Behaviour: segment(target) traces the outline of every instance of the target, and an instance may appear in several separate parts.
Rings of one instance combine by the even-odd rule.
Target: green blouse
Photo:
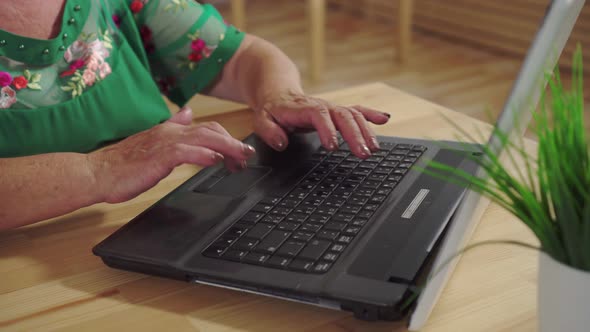
[[[31,39],[0,30],[0,157],[10,157],[60,151],[85,152],[149,128],[168,119],[171,115],[161,95],[165,95],[176,104],[183,105],[194,95],[212,83],[240,45],[244,34],[225,23],[217,11],[210,5],[202,5],[190,0],[66,0],[60,35],[50,40]]]

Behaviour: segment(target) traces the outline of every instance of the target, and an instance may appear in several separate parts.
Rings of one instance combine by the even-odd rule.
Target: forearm
[[[94,176],[88,165],[86,155],[74,153],[53,153],[47,154],[15,158],[0,159],[0,230],[21,226],[64,214],[101,201],[97,191]]]
[[[209,91],[210,95],[221,98],[246,103],[254,109],[260,109],[266,101],[284,92],[303,93],[299,73],[294,63],[280,50],[272,44],[260,38],[251,35],[247,35],[239,49],[226,66],[218,83]]]

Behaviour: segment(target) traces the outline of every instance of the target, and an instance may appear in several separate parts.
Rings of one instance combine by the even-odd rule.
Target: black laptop
[[[221,165],[204,169],[94,248],[94,252],[109,266],[183,280],[232,288],[354,312],[357,317],[364,319],[395,319],[404,315],[400,306],[411,293],[409,289],[416,279],[464,193],[465,189],[415,170],[416,165],[426,167],[425,161],[432,159],[472,173],[477,169],[469,157],[478,150],[465,151],[465,146],[452,143],[444,144],[420,140],[379,136],[381,149],[365,160],[353,155],[342,140],[338,151],[330,152],[322,148],[316,133],[292,135],[287,151],[277,153],[253,135],[244,140],[256,148],[258,154],[249,161],[247,170],[232,174]]]
[[[292,135],[287,151],[275,152],[253,135],[244,140],[254,146],[258,153],[243,172],[230,173],[220,165],[204,169],[95,247],[94,251],[108,266],[198,283],[218,286],[353,312],[356,317],[369,320],[401,318],[406,314],[404,305],[417,281],[429,271],[429,258],[435,258],[434,265],[439,272],[430,282],[419,299],[410,323],[410,330],[419,329],[425,322],[454,264],[442,265],[459,250],[477,223],[474,212],[478,199],[472,192],[462,200],[466,190],[447,181],[434,178],[420,171],[430,159],[475,174],[477,168],[472,158],[480,158],[480,146],[391,137],[379,137],[381,149],[364,161],[351,154],[346,143],[341,142],[338,151],[330,152],[322,148],[316,133]],[[543,71],[553,69],[585,0],[552,1],[503,111],[496,124],[503,132],[522,135],[531,115],[529,111],[538,101],[540,88],[547,81]],[[498,137],[492,136],[488,146],[494,150],[498,148]],[[443,237],[450,224],[449,236]],[[515,119],[519,119],[522,126],[516,126]],[[435,254],[440,243],[441,254]]]

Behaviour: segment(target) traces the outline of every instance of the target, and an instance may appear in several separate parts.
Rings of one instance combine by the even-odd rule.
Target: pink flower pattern
[[[88,41],[83,38],[70,45],[64,54],[64,59],[69,65],[67,70],[63,71],[60,75],[62,77],[70,77],[66,85],[62,86],[62,91],[71,92],[73,98],[79,96],[87,87],[91,87],[99,80],[106,78],[111,72],[111,68],[109,64],[106,60],[110,55],[110,50],[113,46],[107,30],[101,35],[102,39],[98,38]]]
[[[8,86],[4,86],[0,91],[0,109],[6,109],[11,107],[17,100],[16,95],[16,91],[15,91],[11,88]]]

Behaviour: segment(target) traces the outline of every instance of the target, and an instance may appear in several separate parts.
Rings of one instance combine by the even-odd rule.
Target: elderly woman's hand
[[[344,139],[349,145],[352,152],[360,158],[367,158],[375,151],[379,149],[379,144],[374,133],[368,123],[383,124],[389,120],[389,114],[377,111],[361,106],[346,107],[332,104],[324,100],[293,92],[289,92],[268,99],[261,109],[255,110],[255,131],[264,141],[275,149],[280,151],[285,149],[288,143],[287,133],[299,129],[316,129],[322,144],[327,150],[334,150],[338,148],[337,131],[339,131]]]
[[[185,163],[203,166],[211,166],[223,160],[230,170],[238,170],[246,167],[246,160],[255,153],[254,148],[234,138],[218,123],[210,122],[192,125],[192,111],[186,107],[166,122],[130,137],[118,143],[101,150],[88,154],[89,166],[94,175],[98,191],[104,194],[101,201],[112,203],[127,201],[155,185],[166,176],[177,166]]]

